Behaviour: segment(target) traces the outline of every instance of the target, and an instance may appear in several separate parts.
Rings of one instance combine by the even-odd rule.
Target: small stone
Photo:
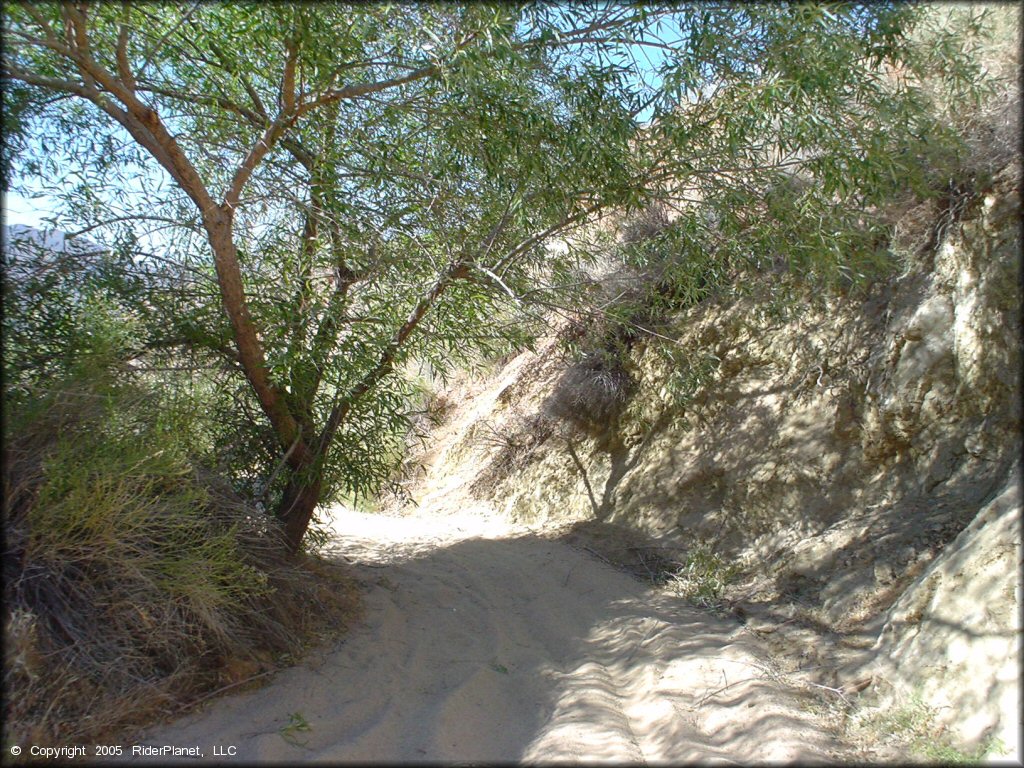
[[[887,563],[877,563],[874,568],[874,575],[876,582],[883,585],[891,583],[894,578],[893,568]]]

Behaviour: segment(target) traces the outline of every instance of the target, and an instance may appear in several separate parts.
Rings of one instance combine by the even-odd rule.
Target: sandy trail
[[[207,761],[445,762],[490,761],[739,762],[828,760],[837,745],[809,711],[800,695],[767,676],[757,640],[733,620],[720,619],[664,596],[581,551],[471,508],[457,515],[392,517],[337,510],[333,525],[342,536],[334,554],[355,564],[367,587],[365,619],[337,643],[284,672],[260,690],[221,699],[203,711],[146,734],[140,743],[201,747]],[[234,758],[213,758],[215,746],[237,748]]]

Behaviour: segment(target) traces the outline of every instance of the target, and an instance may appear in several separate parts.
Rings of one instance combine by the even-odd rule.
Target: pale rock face
[[[935,369],[944,362],[951,365],[953,361],[953,330],[954,308],[948,296],[940,294],[932,297],[922,304],[913,315],[903,335],[904,341],[892,380],[897,393],[913,392],[918,386],[926,382]]]
[[[877,658],[875,674],[889,685],[885,695],[897,701],[909,691],[915,691],[938,712],[937,720],[952,729],[964,742],[975,743],[994,734],[1009,748],[1017,747],[1019,721],[1010,716],[1018,708],[1020,639],[1020,598],[1018,576],[1023,565],[1020,541],[1021,495],[1019,471],[1013,473],[1002,490],[908,588],[890,610],[887,621],[875,647]]]

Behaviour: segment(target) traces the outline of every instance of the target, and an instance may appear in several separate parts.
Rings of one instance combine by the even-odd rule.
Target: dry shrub
[[[923,46],[931,46],[930,30],[963,23],[970,16],[984,13],[983,34],[976,42],[972,58],[983,73],[983,87],[977,103],[965,103],[952,98],[939,77],[920,84],[935,101],[941,119],[962,139],[962,145],[955,149],[944,144],[920,159],[930,193],[924,196],[910,191],[884,205],[878,213],[891,234],[889,242],[891,250],[909,266],[919,257],[927,259],[980,193],[989,188],[994,179],[1009,166],[1020,172],[1021,109],[1020,54],[1021,11],[1017,4],[941,4],[928,7],[917,41]]]
[[[191,465],[168,434],[155,431],[137,417],[139,393],[117,388],[100,391],[77,381],[41,396],[32,406],[20,408],[4,445],[5,600],[5,743],[55,744],[117,738],[128,729],[180,711],[211,691],[271,669],[275,655],[297,653],[308,639],[355,609],[354,592],[342,573],[327,574],[310,558],[286,559],[265,516],[238,497],[224,481]]]
[[[564,372],[544,405],[544,411],[551,417],[568,421],[588,433],[598,435],[607,432],[628,402],[635,388],[636,382],[623,365],[623,355],[613,350],[596,350],[588,353]]]
[[[622,244],[634,244],[649,240],[664,231],[671,223],[667,208],[662,204],[653,203],[628,217],[622,225],[620,237]]]
[[[972,176],[986,182],[1011,163],[1019,163],[1021,134],[1021,103],[1019,86],[1000,90],[977,111],[971,114],[964,127],[967,147],[964,163],[967,172]]]
[[[470,492],[476,497],[481,498],[488,496],[501,481],[524,468],[537,448],[542,445],[554,434],[555,424],[549,416],[543,413],[536,413],[512,419],[500,428],[486,423],[482,425],[476,438],[477,442],[498,449],[485,468],[479,473],[470,488]]]
[[[1020,61],[1021,10],[1018,4],[986,4],[952,3],[928,6],[914,38],[923,48],[936,47],[933,36],[938,30],[958,30],[970,42],[971,58],[981,74],[979,102],[967,101],[940,76],[928,78],[921,84],[928,95],[934,100],[939,118],[963,139],[963,146],[951,157],[942,149],[924,160],[932,182],[944,193],[948,185],[986,187],[995,175],[1011,163],[1019,162],[1021,101]],[[978,20],[980,35],[969,34],[970,20]]]
[[[979,62],[993,86],[991,91],[977,109],[955,110],[961,121],[960,129],[965,137],[967,145],[964,163],[967,172],[985,183],[1010,163],[1020,163],[1021,117],[1020,42],[1022,14],[1019,4],[987,5],[987,38],[976,54]]]

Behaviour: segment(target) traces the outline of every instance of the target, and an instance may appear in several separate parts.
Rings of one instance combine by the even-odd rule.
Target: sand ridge
[[[428,510],[407,516],[373,515],[338,508],[331,521],[339,536],[330,555],[354,564],[366,588],[366,618],[332,646],[281,673],[263,689],[224,698],[174,724],[150,730],[139,743],[201,746],[205,762],[508,762],[569,761],[574,762],[827,761],[838,745],[796,690],[779,684],[767,671],[764,652],[736,620],[716,617],[658,592],[584,552],[522,526],[511,525],[482,507],[442,516]],[[235,756],[213,757],[215,747],[235,746]]]

